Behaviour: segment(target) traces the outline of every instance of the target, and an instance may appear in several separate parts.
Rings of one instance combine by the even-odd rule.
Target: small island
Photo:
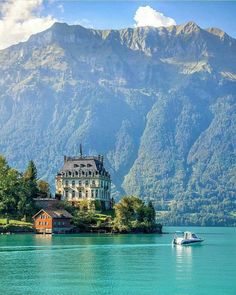
[[[40,221],[40,228],[44,229],[40,233],[59,233],[60,231],[53,231],[53,227],[49,228],[50,220],[53,216],[61,214],[60,218],[54,221],[58,228],[63,229],[67,219],[71,222],[67,230],[60,232],[77,233],[136,233],[162,233],[162,225],[156,222],[156,213],[151,201],[146,203],[138,197],[134,196],[124,196],[115,204],[114,200],[110,197],[110,176],[103,166],[103,157],[84,157],[81,152],[80,157],[68,158],[64,158],[64,164],[68,165],[74,169],[63,176],[66,176],[63,180],[61,171],[56,175],[57,187],[56,197],[52,197],[49,184],[45,181],[37,178],[37,169],[33,161],[29,162],[26,171],[22,173],[10,167],[4,157],[0,155],[0,233],[4,233],[37,232],[36,219],[37,213],[43,210],[46,216],[44,222]],[[68,162],[70,158],[73,166]],[[47,217],[49,221],[45,221]]]

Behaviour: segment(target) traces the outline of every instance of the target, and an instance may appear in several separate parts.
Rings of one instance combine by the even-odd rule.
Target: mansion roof
[[[84,176],[103,175],[109,177],[111,176],[109,174],[104,167],[103,162],[103,157],[101,156],[88,156],[70,157],[66,157],[65,155],[64,160],[64,164],[62,168],[58,173],[58,175],[65,176]]]

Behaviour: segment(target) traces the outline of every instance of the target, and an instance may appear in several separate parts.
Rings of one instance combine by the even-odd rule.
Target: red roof
[[[59,210],[61,209],[54,209],[56,210],[50,209],[41,209],[40,211],[35,214],[32,218],[33,218],[35,219],[40,213],[44,212],[50,216],[51,217],[55,219],[64,218],[72,218],[73,216],[67,211],[63,209]]]

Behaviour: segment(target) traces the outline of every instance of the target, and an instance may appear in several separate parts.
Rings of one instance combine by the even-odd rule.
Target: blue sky
[[[79,23],[85,26],[91,26],[95,28],[110,28],[117,29],[127,27],[131,27],[135,24],[134,17],[135,13],[140,6],[149,6],[167,16],[172,18],[179,24],[192,20],[204,28],[211,27],[218,27],[225,31],[232,36],[236,37],[236,1],[155,1],[53,1],[52,3],[48,2],[46,4],[45,12],[51,14],[58,19],[70,23]]]
[[[169,1],[167,0],[159,1],[90,1],[68,0],[64,1],[56,0],[0,0],[0,50],[22,41],[26,41],[31,35],[47,29],[56,21],[82,25],[86,27],[91,27],[101,29],[117,29],[129,27],[149,25],[154,26],[167,26],[175,24],[182,24],[190,21],[194,21],[203,28],[216,27],[221,29],[230,35],[236,38],[236,1]]]

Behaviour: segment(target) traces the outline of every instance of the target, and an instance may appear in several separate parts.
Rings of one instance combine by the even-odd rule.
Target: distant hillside
[[[30,159],[34,159],[42,177],[50,180],[54,185],[54,175],[61,166],[64,154],[75,155],[79,153],[79,142],[87,153],[104,154],[107,168],[111,171],[114,186],[113,193],[117,198],[124,194],[132,194],[153,200],[163,222],[171,224],[236,224],[236,113],[235,109],[236,93],[236,40],[220,30],[212,28],[204,30],[191,21],[184,25],[158,28],[148,27],[118,30],[97,30],[57,23],[44,32],[34,35],[27,41],[0,51],[0,152],[7,156],[11,164],[20,169],[25,169],[24,164]]]

